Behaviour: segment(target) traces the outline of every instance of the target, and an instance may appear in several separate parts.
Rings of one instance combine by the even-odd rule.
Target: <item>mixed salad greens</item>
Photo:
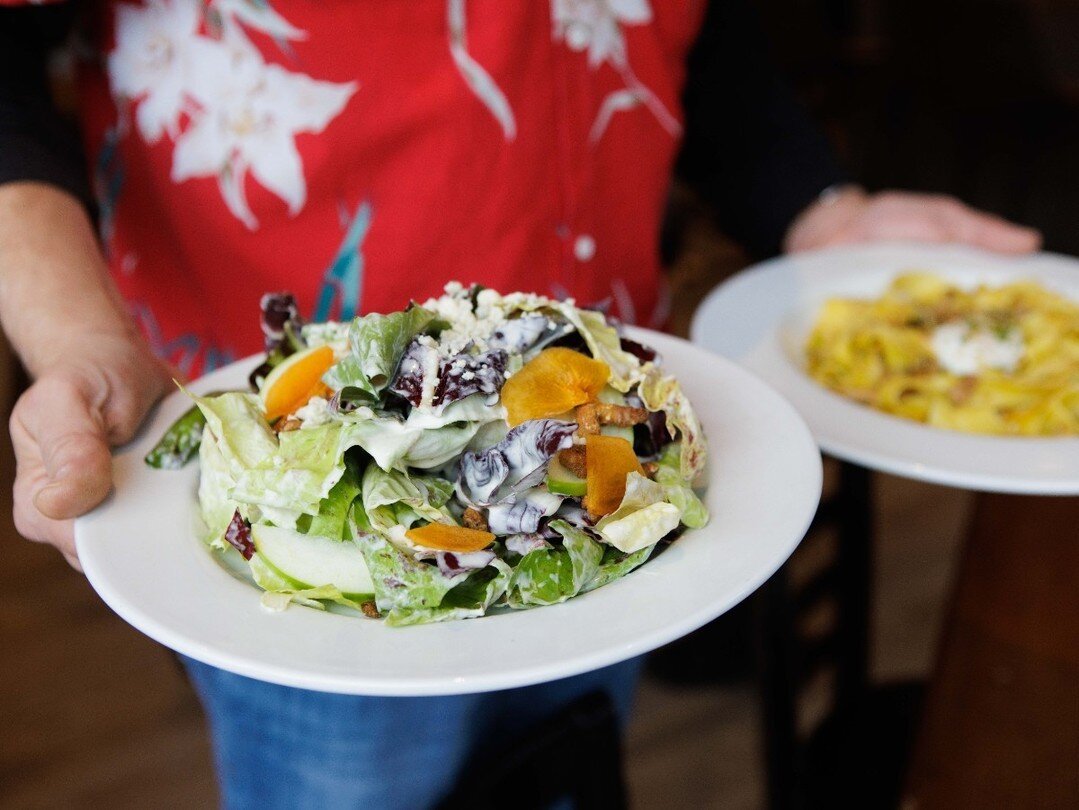
[[[196,407],[173,425],[145,461],[154,467],[178,467],[199,453],[201,474],[198,492],[206,541],[212,548],[245,561],[267,607],[345,605],[396,626],[482,616],[494,605],[527,608],[558,603],[628,574],[684,529],[703,526],[709,517],[693,488],[705,465],[705,442],[700,423],[676,380],[665,374],[657,352],[624,337],[601,313],[531,294],[508,294],[451,283],[443,296],[392,314],[371,314],[347,323],[303,324],[291,294],[269,294],[261,302],[267,359],[251,376],[252,390],[193,397]]]

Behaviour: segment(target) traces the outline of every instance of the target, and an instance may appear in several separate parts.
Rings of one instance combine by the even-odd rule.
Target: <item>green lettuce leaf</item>
[[[680,476],[690,483],[694,482],[703,471],[706,463],[706,449],[704,431],[695,412],[677,380],[664,374],[650,363],[645,365],[645,374],[639,385],[638,394],[649,411],[664,411],[669,426],[678,430],[681,451],[680,464]]]
[[[667,501],[676,506],[681,512],[681,522],[689,528],[700,528],[707,524],[709,517],[707,510],[697,495],[681,476],[681,448],[679,443],[672,443],[665,447],[658,461],[658,468],[654,477],[655,481],[663,486]]]
[[[365,471],[362,481],[362,506],[368,522],[373,529],[394,538],[396,542],[403,543],[402,533],[421,519],[433,522],[455,522],[445,505],[453,493],[453,482],[431,476],[408,475],[396,470],[386,471],[371,463]]]
[[[635,472],[631,472],[627,477],[626,491],[619,508],[596,523],[595,529],[607,543],[625,553],[630,554],[646,547],[653,545],[678,526],[681,516],[680,508],[666,501],[666,493],[663,486]]]
[[[513,570],[507,591],[507,604],[517,609],[561,603],[576,595],[599,573],[604,548],[586,533],[561,520],[551,522],[550,527],[563,536],[563,547],[537,549],[524,556]]]
[[[646,562],[653,552],[656,546],[652,544],[630,554],[626,554],[613,547],[606,547],[598,571],[595,577],[582,588],[582,593],[594,590],[624,576]]]
[[[354,389],[373,402],[389,382],[405,350],[414,337],[432,326],[436,322],[437,314],[418,306],[411,306],[406,310],[385,314],[373,313],[354,320],[349,331],[350,352],[347,357],[329,369],[323,377],[323,381],[334,390]]]
[[[333,486],[327,496],[320,502],[318,514],[311,516],[303,515],[297,522],[298,529],[307,534],[322,536],[338,540],[350,540],[349,514],[353,503],[361,494],[360,477],[353,468],[346,465],[346,469],[340,480]]]
[[[511,573],[510,567],[498,558],[487,567],[466,576],[447,577],[434,565],[414,560],[377,533],[360,532],[355,541],[362,550],[376,588],[376,604],[389,626],[399,626],[482,616],[491,605],[505,592]]]
[[[200,448],[200,475],[198,493],[201,516],[204,528],[203,540],[210,546],[219,550],[224,550],[230,546],[224,541],[224,533],[240,505],[228,496],[234,484],[229,465],[218,444],[207,430],[203,437]]]

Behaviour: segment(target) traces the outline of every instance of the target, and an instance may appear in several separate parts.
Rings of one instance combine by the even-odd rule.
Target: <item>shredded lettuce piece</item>
[[[491,604],[503,595],[511,575],[511,567],[497,558],[487,567],[466,576],[445,576],[437,566],[414,560],[377,533],[359,532],[355,541],[363,553],[375,586],[376,604],[389,626],[400,626],[482,616]]]
[[[654,477],[655,481],[663,486],[667,501],[680,509],[682,523],[690,529],[700,528],[707,524],[709,517],[708,511],[700,499],[681,475],[681,443],[672,443],[665,447],[658,460],[658,468]]]
[[[651,363],[645,365],[645,372],[637,393],[649,411],[664,411],[669,427],[677,429],[681,441],[680,472],[683,479],[691,483],[695,481],[705,468],[706,458],[706,448],[703,428],[695,412],[677,380],[665,374]]]
[[[551,522],[550,527],[564,537],[562,547],[537,549],[526,554],[514,569],[507,591],[507,605],[518,609],[557,604],[577,595],[600,571],[603,548],[585,532],[561,520]]]
[[[323,377],[323,381],[334,390],[355,389],[361,397],[374,401],[389,382],[403,354],[413,338],[433,325],[437,319],[437,314],[418,306],[410,306],[407,310],[385,314],[374,313],[354,319],[349,331],[350,354],[330,368]]]
[[[666,500],[666,493],[663,486],[635,472],[630,472],[627,477],[626,491],[622,501],[617,509],[597,522],[595,529],[604,541],[625,553],[629,554],[656,543],[680,524],[681,510]]]
[[[654,543],[630,554],[626,554],[612,547],[607,547],[604,552],[597,575],[582,588],[582,593],[594,590],[624,576],[645,563],[650,557],[656,547]]]

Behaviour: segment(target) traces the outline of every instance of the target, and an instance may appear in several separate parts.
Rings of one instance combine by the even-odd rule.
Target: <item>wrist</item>
[[[787,253],[811,249],[826,244],[858,215],[870,197],[861,186],[854,184],[836,184],[824,189],[813,202],[794,218],[783,240],[783,250]]]

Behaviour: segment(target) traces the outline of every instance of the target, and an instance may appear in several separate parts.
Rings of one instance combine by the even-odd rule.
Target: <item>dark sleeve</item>
[[[38,181],[52,184],[71,193],[89,206],[90,194],[83,152],[75,127],[55,107],[49,89],[47,65],[50,52],[64,42],[73,25],[74,11],[70,3],[0,8],[0,184],[17,181]]]
[[[710,0],[703,27],[690,57],[685,99],[685,139],[678,165],[678,174],[714,207],[724,230],[756,254],[769,255],[778,252],[784,233],[793,219],[827,187],[847,180],[828,142],[793,96],[770,57],[769,46],[751,0]]]

